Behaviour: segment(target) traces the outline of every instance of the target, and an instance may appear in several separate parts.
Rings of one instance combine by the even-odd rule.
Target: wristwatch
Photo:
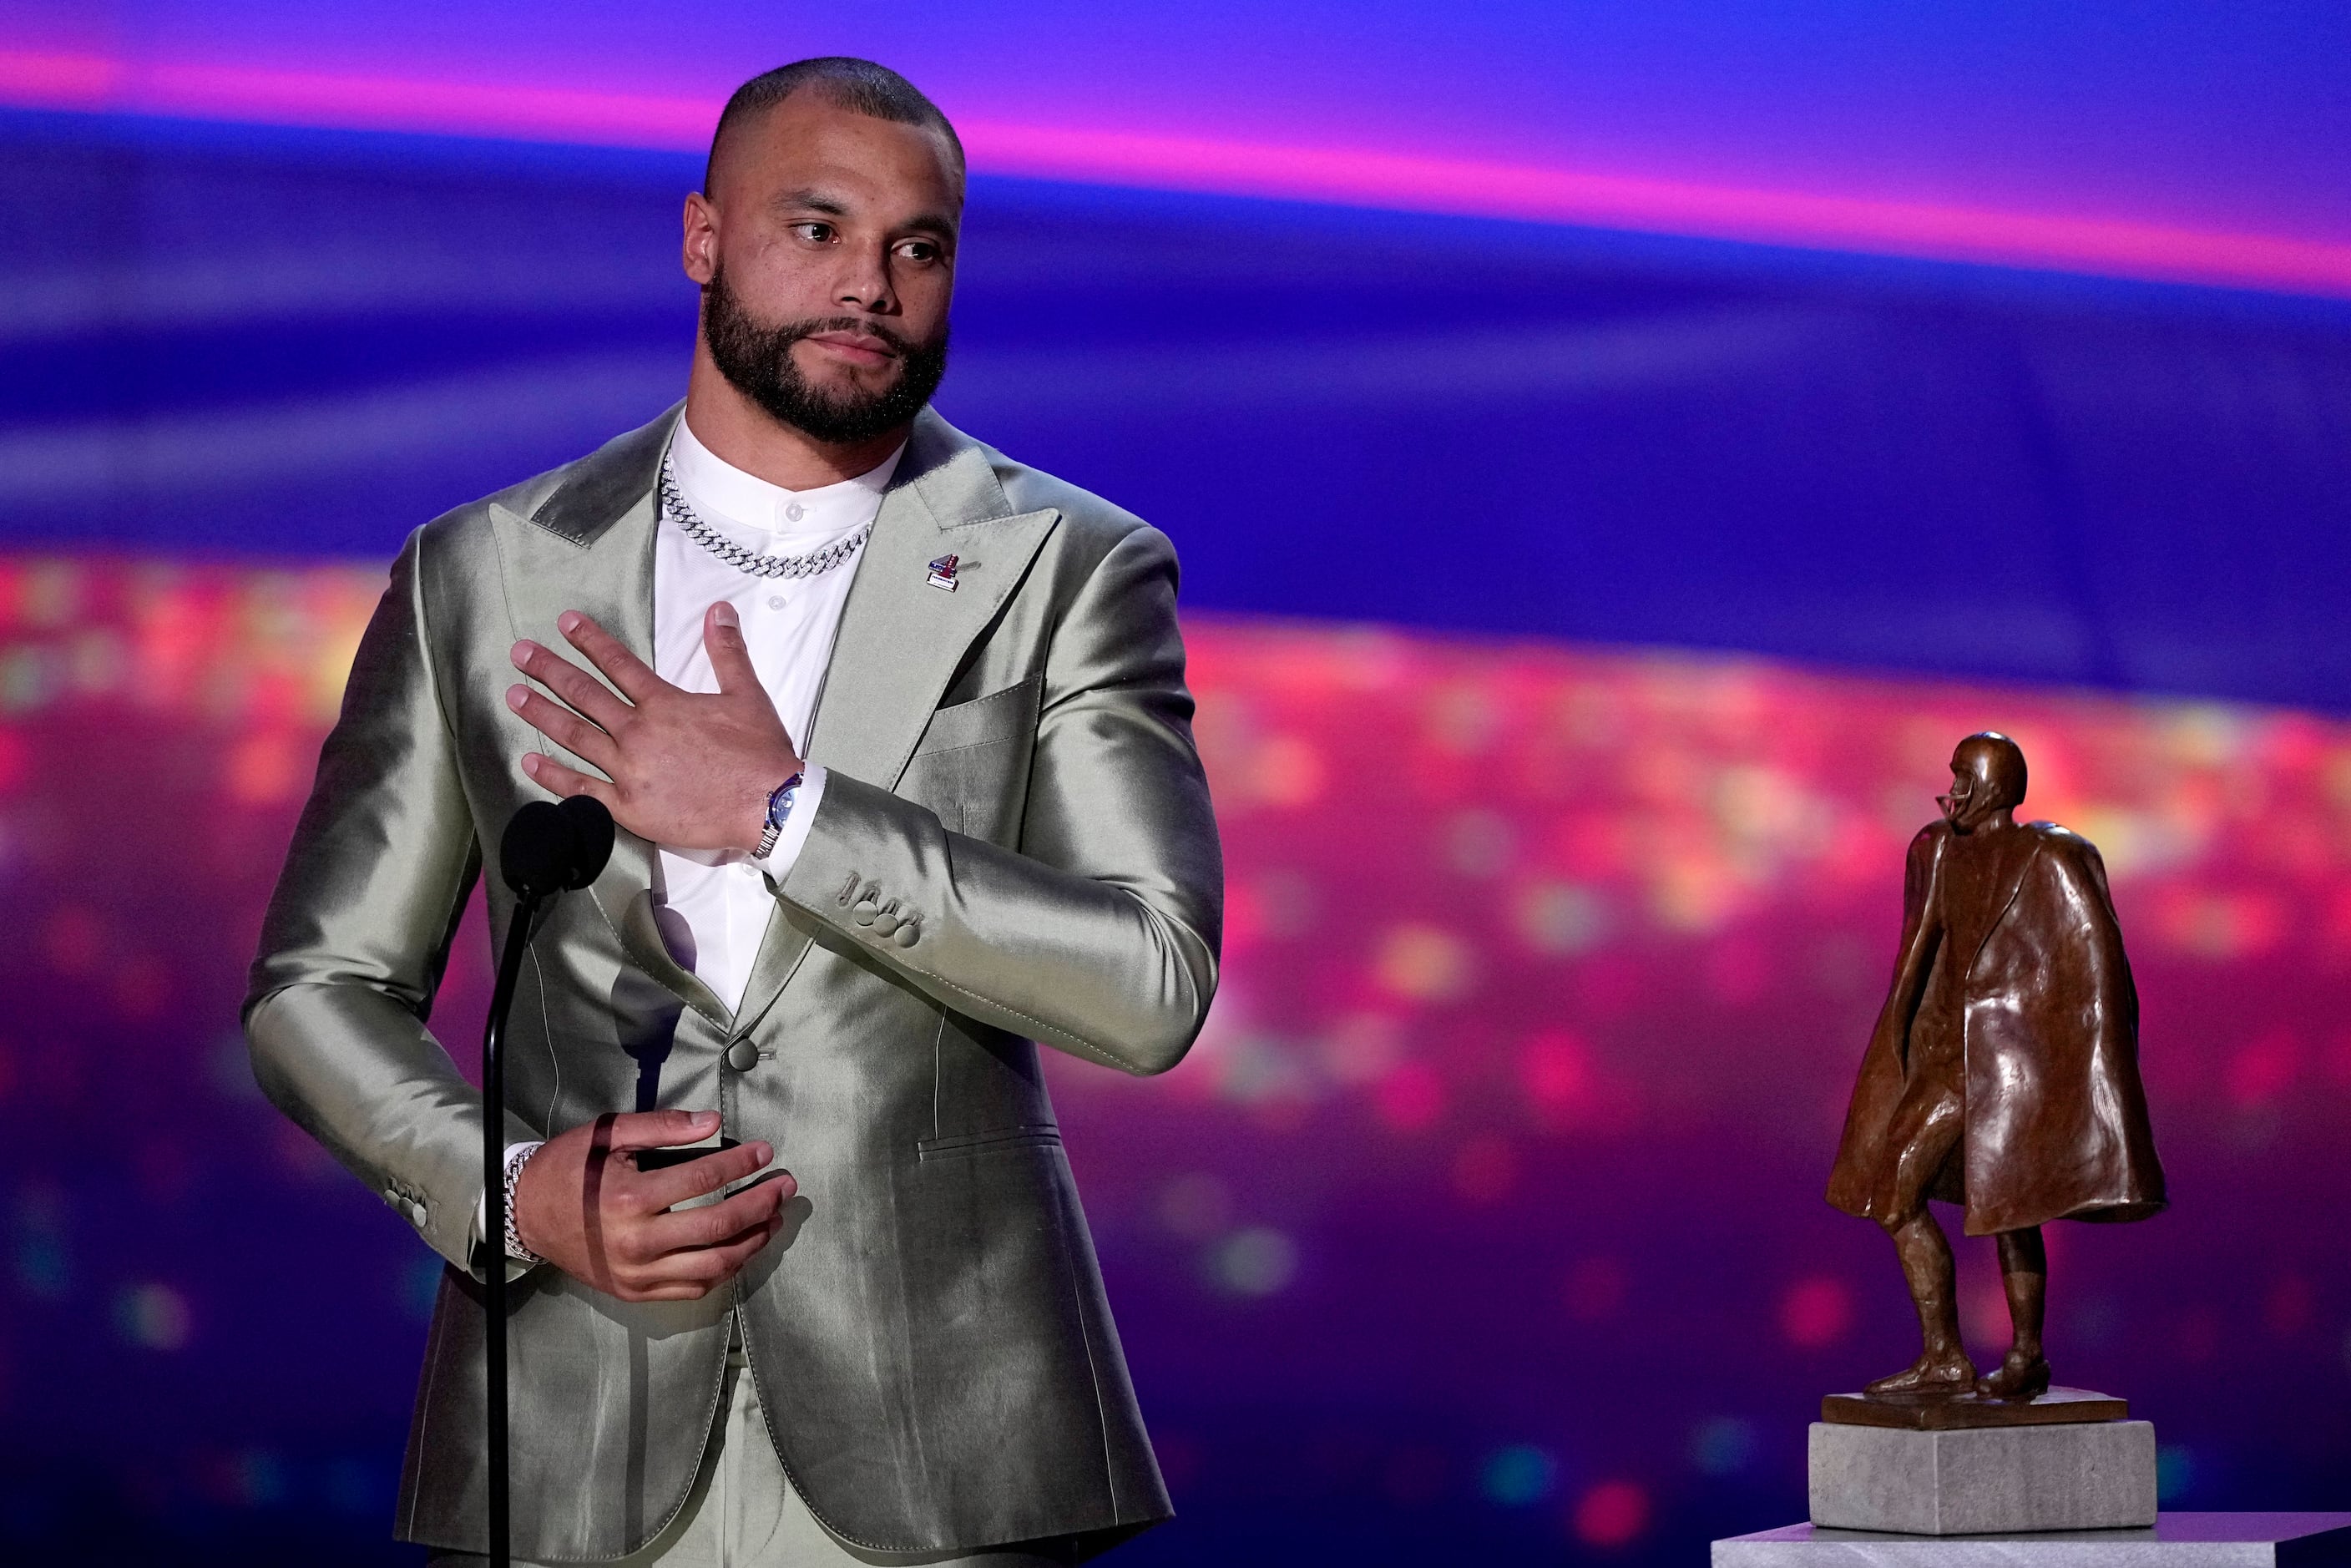
[[[763,860],[772,852],[792,810],[804,778],[803,772],[795,771],[769,795],[767,807],[766,824],[754,853],[754,858]]]

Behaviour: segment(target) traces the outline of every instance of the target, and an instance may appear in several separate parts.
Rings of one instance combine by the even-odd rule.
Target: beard
[[[729,287],[720,267],[704,291],[703,335],[716,368],[729,383],[778,421],[828,444],[866,441],[904,425],[927,403],[943,379],[946,364],[947,333],[944,324],[935,339],[919,345],[873,322],[852,317],[813,319],[771,326],[754,319]],[[818,388],[804,376],[790,350],[802,339],[825,332],[856,332],[884,342],[897,356],[896,378],[879,391],[833,392]]]

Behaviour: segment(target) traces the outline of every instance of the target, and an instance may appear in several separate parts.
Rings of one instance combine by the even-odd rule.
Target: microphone
[[[519,808],[502,835],[499,856],[502,877],[520,900],[530,903],[560,892],[585,889],[602,872],[614,844],[615,826],[608,810],[592,796],[580,795],[557,801],[535,800]]]
[[[517,900],[502,949],[485,1032],[483,1052],[485,1224],[485,1285],[488,1482],[486,1502],[490,1561],[495,1568],[507,1568],[510,1561],[508,1482],[505,1152],[503,1035],[538,904],[561,893],[587,888],[602,873],[615,844],[615,823],[604,804],[582,794],[557,801],[535,800],[519,808],[502,834],[499,848],[499,872]]]

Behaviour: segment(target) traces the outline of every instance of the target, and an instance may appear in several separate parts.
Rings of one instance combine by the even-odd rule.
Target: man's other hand
[[[632,1151],[691,1145],[719,1130],[720,1119],[716,1112],[660,1111],[605,1115],[549,1139],[525,1163],[515,1191],[516,1225],[523,1245],[574,1278],[626,1301],[699,1300],[739,1271],[778,1231],[783,1204],[797,1193],[796,1181],[784,1172],[715,1204],[680,1210],[674,1207],[761,1172],[773,1156],[770,1145],[752,1142],[664,1169],[639,1171]]]
[[[559,798],[590,793],[603,802],[622,827],[653,842],[693,850],[754,850],[764,831],[768,794],[801,768],[801,760],[756,672],[734,607],[722,600],[705,612],[704,644],[720,690],[714,694],[689,693],[664,679],[590,616],[568,610],[557,621],[566,639],[611,683],[611,688],[556,653],[528,639],[514,645],[515,666],[560,701],[518,684],[507,693],[509,706],[534,728],[605,774],[601,779],[533,751],[520,761],[531,779]]]

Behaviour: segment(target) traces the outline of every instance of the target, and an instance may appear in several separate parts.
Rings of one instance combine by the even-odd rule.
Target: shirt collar
[[[728,464],[703,444],[682,416],[678,421],[669,456],[674,478],[687,503],[707,522],[737,533],[765,535],[769,545],[781,540],[819,540],[854,530],[872,521],[905,449],[904,443],[872,470],[833,484],[803,491],[789,490]]]

